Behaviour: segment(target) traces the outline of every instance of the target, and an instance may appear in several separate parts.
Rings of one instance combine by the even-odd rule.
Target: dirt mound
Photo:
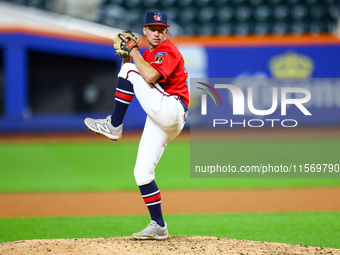
[[[195,236],[173,236],[165,241],[136,241],[128,237],[81,239],[65,239],[43,240],[29,240],[12,242],[0,244],[0,254],[7,255],[32,254],[36,255],[43,254],[75,254],[79,255],[92,254],[98,254],[102,255],[109,254],[175,254],[255,254],[340,254],[340,249],[307,246],[267,242],[239,240],[215,237]]]

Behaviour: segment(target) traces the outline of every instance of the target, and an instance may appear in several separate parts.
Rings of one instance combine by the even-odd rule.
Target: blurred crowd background
[[[281,35],[289,33],[299,34],[308,33],[317,34],[325,32],[332,33],[337,30],[340,13],[340,0],[335,0],[85,0],[5,0],[8,2],[12,2],[32,7],[55,12],[122,29],[128,29],[139,32],[144,20],[145,11],[159,9],[167,12],[169,21],[172,26],[171,35],[228,35],[232,34],[243,35],[252,34],[261,35],[272,34]]]

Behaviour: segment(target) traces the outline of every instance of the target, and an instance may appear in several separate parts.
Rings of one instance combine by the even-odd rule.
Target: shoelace
[[[158,224],[154,221],[153,221],[147,226],[151,228],[152,227],[156,227],[157,225]]]

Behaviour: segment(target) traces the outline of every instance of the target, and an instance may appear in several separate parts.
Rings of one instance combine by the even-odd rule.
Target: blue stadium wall
[[[65,39],[26,33],[0,33],[0,49],[2,57],[2,76],[0,96],[1,111],[0,116],[0,132],[36,132],[75,131],[85,131],[86,128],[83,123],[84,118],[89,116],[102,118],[111,113],[111,110],[98,112],[83,112],[57,114],[27,115],[28,99],[28,51],[31,50],[56,54],[81,57],[85,59],[97,59],[115,62],[118,68],[112,73],[113,77],[117,74],[121,59],[115,56],[111,45],[100,43]],[[312,42],[294,44],[294,39],[285,45],[284,43],[271,45],[255,45],[250,42],[239,46],[220,43],[216,45],[206,45],[204,38],[201,43],[184,43],[181,48],[190,50],[191,47],[201,48],[201,53],[206,56],[190,55],[191,63],[187,70],[195,75],[190,78],[223,77],[233,78],[238,77],[273,77],[283,75],[311,78],[340,78],[340,40],[336,38],[327,42],[319,42],[316,37]],[[340,125],[340,89],[338,83],[334,83],[331,87],[334,97],[331,103],[316,107],[317,115],[323,116],[326,121],[320,122],[329,125]],[[143,128],[145,118],[145,114],[135,98],[129,108],[124,122],[125,130],[134,130]],[[295,59],[302,65],[301,69],[292,69],[286,72],[272,69],[271,64],[279,61],[285,68],[289,68],[289,62]],[[204,61],[197,70],[196,58]],[[306,122],[306,126],[319,124],[314,122]],[[115,97],[112,93],[112,103]],[[201,77],[195,77],[201,74]]]

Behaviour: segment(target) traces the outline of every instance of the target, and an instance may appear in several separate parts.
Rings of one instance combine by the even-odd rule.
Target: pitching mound
[[[229,239],[225,238],[198,236],[173,236],[165,241],[136,241],[128,237],[86,239],[65,239],[43,240],[26,240],[0,244],[0,254],[6,255],[23,254],[75,254],[79,255],[92,254],[101,254],[99,255],[111,254],[168,254],[260,254],[340,254],[340,249],[307,246],[276,243]]]

